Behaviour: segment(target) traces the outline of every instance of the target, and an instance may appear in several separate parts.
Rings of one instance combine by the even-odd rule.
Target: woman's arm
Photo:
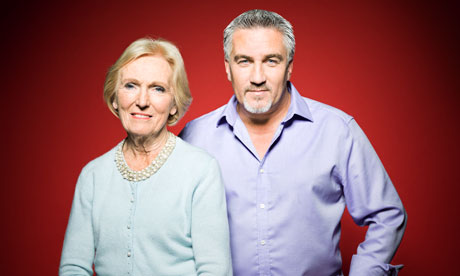
[[[193,194],[192,211],[192,223],[191,228],[192,244],[196,262],[197,274],[202,276],[206,275],[221,276],[232,275],[231,257],[230,253],[229,234],[225,195],[224,187],[221,179],[220,170],[216,160],[212,159],[208,166],[207,170],[201,179]]]
[[[70,216],[65,236],[59,271],[59,276],[70,275],[84,275],[93,276],[92,266],[95,253],[92,218],[93,182],[92,175],[86,167],[82,171],[77,182]]]

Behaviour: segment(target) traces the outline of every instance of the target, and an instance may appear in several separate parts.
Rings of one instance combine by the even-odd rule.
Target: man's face
[[[287,54],[287,50],[284,43],[282,33],[273,28],[253,28],[251,29],[238,29],[233,33],[232,49],[229,60],[225,61],[225,65],[228,78],[231,82],[238,102],[243,105],[248,112],[256,114],[264,113],[276,109],[281,98],[286,88],[286,83],[290,77],[292,69],[292,62],[288,64]]]

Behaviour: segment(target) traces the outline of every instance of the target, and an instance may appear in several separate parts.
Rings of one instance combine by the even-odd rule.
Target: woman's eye
[[[157,93],[158,92],[162,93],[166,91],[166,89],[164,87],[160,86],[155,86],[154,89]]]
[[[127,89],[131,89],[135,87],[135,85],[133,83],[129,82],[127,83],[123,86]]]

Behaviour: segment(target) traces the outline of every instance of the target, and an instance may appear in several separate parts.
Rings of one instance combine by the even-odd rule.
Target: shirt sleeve
[[[211,163],[208,166],[207,170],[194,190],[192,202],[192,218],[191,229],[192,245],[196,262],[197,274],[201,276],[207,275],[220,276],[232,275],[231,257],[230,253],[229,234],[225,195],[219,167],[216,160],[212,159]]]
[[[93,234],[92,217],[93,182],[91,175],[84,169],[80,175],[76,187],[70,216],[65,236],[59,271],[59,276],[70,275],[84,275],[93,276],[92,266],[95,253],[94,238]]]
[[[349,276],[367,276],[396,275],[403,265],[396,266],[389,264],[395,253],[400,243],[406,226],[407,216],[401,201],[389,177],[371,144],[357,123],[352,119],[349,123],[350,137],[346,165],[344,192],[347,207],[354,221],[360,226],[368,226],[365,240],[359,245],[357,252],[352,258]]]

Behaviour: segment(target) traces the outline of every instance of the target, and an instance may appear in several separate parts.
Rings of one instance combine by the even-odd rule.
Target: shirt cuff
[[[403,265],[394,265],[382,263],[376,260],[366,256],[353,255],[352,257],[349,276],[394,276],[398,275],[398,273],[403,267]]]

